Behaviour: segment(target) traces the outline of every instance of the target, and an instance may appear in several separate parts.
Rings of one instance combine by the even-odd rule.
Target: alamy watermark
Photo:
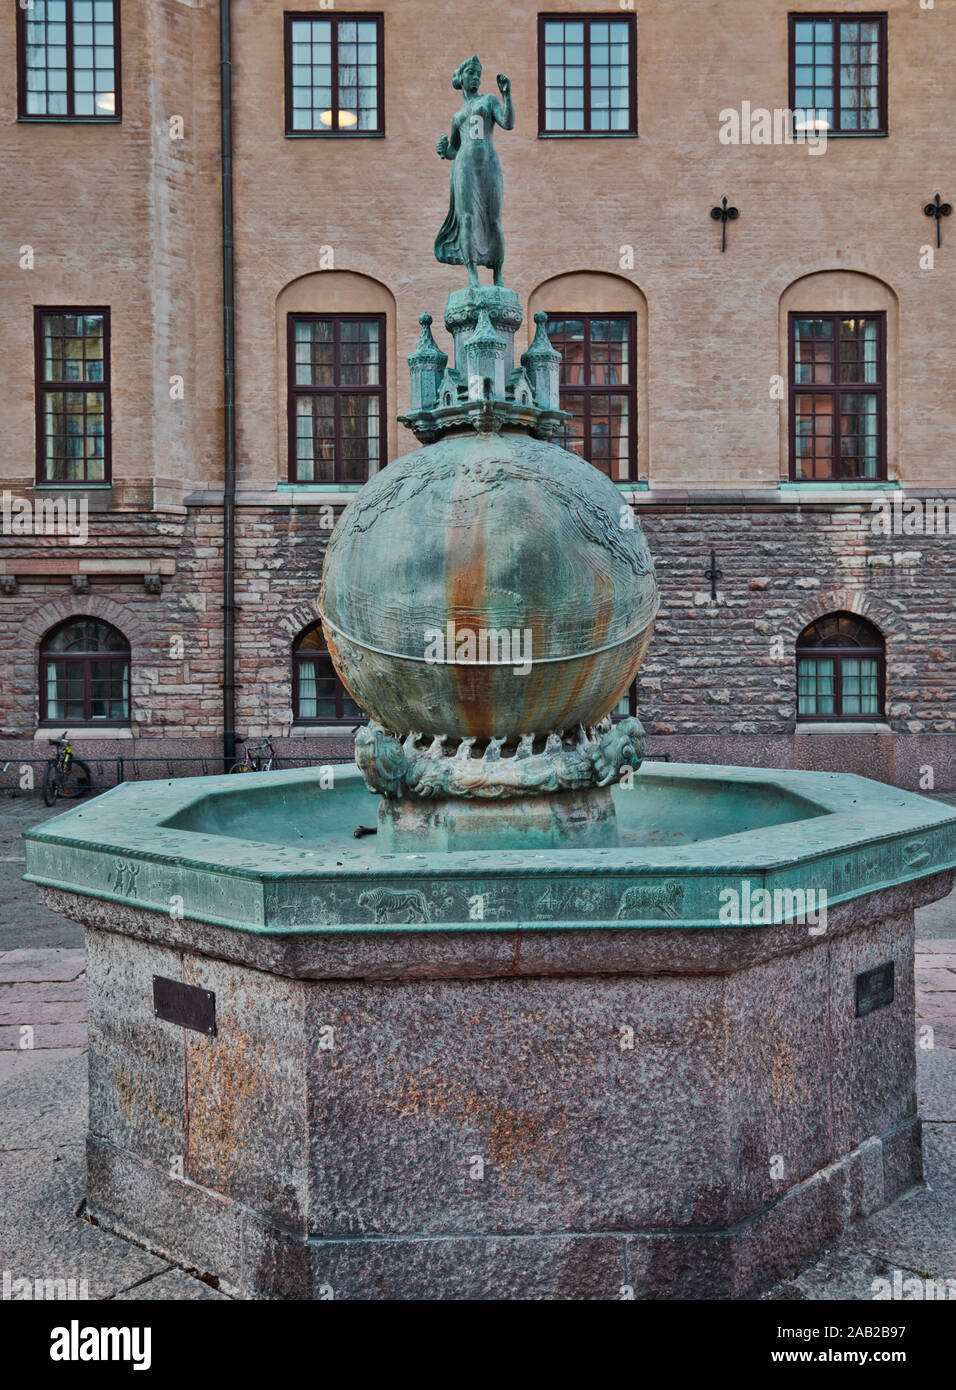
[[[825,109],[775,108],[753,107],[749,101],[744,100],[739,108],[724,108],[718,114],[719,123],[718,140],[723,145],[779,145],[804,144],[810,156],[825,153],[829,126]]]
[[[808,925],[809,935],[822,935],[827,929],[827,891],[823,888],[775,888],[771,890],[752,885],[750,880],[742,880],[738,888],[729,887],[721,890],[718,920],[725,925],[768,925],[776,923],[791,922]]]
[[[462,627],[449,620],[444,628],[432,627],[424,629],[424,661],[429,664],[492,666],[512,666],[516,675],[528,675],[532,669],[532,632],[531,628],[493,629]]]
[[[59,495],[54,497],[23,498],[5,490],[0,495],[0,533],[10,536],[65,536],[71,545],[84,545],[89,537],[88,498]]]
[[[18,1276],[4,1268],[0,1282],[0,1301],[62,1301],[89,1300],[89,1279],[55,1278],[40,1276]]]
[[[875,535],[956,535],[956,497],[918,498],[905,498],[899,493],[890,498],[878,498],[871,501],[871,515],[861,517],[861,528]]]
[[[956,1279],[950,1278],[934,1279],[928,1276],[922,1278],[897,1269],[892,1272],[892,1277],[878,1277],[873,1279],[870,1286],[872,1299],[876,1301],[892,1300],[897,1301],[925,1301],[956,1300]]]

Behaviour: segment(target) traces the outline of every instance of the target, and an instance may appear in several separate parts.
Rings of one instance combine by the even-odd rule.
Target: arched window
[[[561,354],[560,403],[571,416],[557,442],[588,460],[617,483],[640,481],[649,471],[648,334],[647,301],[631,278],[603,272],[579,270],[552,277],[535,287],[529,299],[528,323],[538,309],[548,314],[548,332],[554,346]]]
[[[70,618],[46,634],[40,646],[40,715],[42,723],[65,724],[127,723],[129,719],[130,646],[122,633],[105,621],[89,617]]]
[[[849,612],[827,614],[808,626],[797,640],[798,720],[872,720],[883,716],[885,679],[885,650],[882,636],[872,624]]]
[[[314,723],[323,724],[367,722],[367,715],[349,695],[336,673],[326,646],[321,624],[317,622],[303,631],[293,645],[293,713],[295,723]]]

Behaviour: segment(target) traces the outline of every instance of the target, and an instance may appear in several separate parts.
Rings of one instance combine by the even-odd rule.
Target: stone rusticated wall
[[[956,787],[956,536],[873,536],[868,508],[703,508],[643,503],[639,509],[661,580],[662,609],[640,681],[640,712],[651,737],[651,750],[683,759],[768,765],[846,768],[918,788],[922,768],[932,767],[936,789]],[[95,580],[89,596],[75,594],[66,584],[27,584],[0,602],[4,678],[0,698],[1,757],[27,752],[36,726],[38,644],[44,632],[70,614],[88,613],[116,624],[131,641],[133,729],[141,753],[185,753],[218,746],[221,717],[221,519],[217,511],[192,509],[185,524],[169,522],[164,535],[136,520],[93,521],[101,554],[121,554],[124,545],[176,557],[176,572],[154,597],[139,583]],[[327,508],[260,506],[239,508],[237,615],[237,728],[244,737],[287,736],[291,728],[291,645],[296,635],[315,619],[322,558],[330,534]],[[795,641],[802,628],[821,614],[845,608],[864,615],[883,632],[887,647],[887,715],[893,738],[870,734],[810,737],[795,732]],[[715,604],[704,574],[713,547],[722,573]],[[288,752],[315,753],[315,740],[297,740]]]
[[[848,507],[836,512],[816,508],[698,510],[692,514],[641,512],[658,570],[662,595],[661,614],[640,682],[640,710],[655,749],[685,759],[854,770],[919,789],[921,770],[931,766],[937,790],[956,786],[956,536],[875,536],[869,507]],[[886,644],[886,714],[894,739],[862,734],[808,736],[795,730],[795,641],[802,629],[822,614],[843,609],[863,615],[883,633]],[[716,604],[704,573],[713,547],[721,573]]]

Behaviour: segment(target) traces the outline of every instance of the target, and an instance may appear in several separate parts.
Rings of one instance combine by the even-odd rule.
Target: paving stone
[[[85,1023],[42,1023],[34,1027],[32,1046],[37,1048],[78,1047],[85,1047],[87,1043],[87,1028]],[[0,1050],[21,1050],[23,1037],[21,1028],[28,1025],[0,1025]]]
[[[15,983],[4,983],[0,980],[0,1007],[13,1003],[25,1001],[39,1003],[74,1002],[86,1003],[87,991],[85,976],[73,981],[27,981]]]
[[[113,1301],[231,1301],[226,1294],[177,1268],[170,1268],[134,1287],[116,1294]]]
[[[0,1084],[12,1076],[20,1076],[26,1070],[61,1061],[67,1058],[73,1058],[85,1055],[85,1048],[73,1048],[10,1050],[0,1051]]]
[[[922,955],[945,955],[956,956],[956,947],[953,940],[948,938],[937,939],[917,936],[915,946],[917,959]],[[921,913],[926,909],[921,909],[916,912],[917,923]],[[950,902],[949,898],[943,901]]]
[[[0,964],[0,983],[28,981],[73,981],[83,974],[85,966],[85,954],[81,951],[66,949],[31,949],[25,948],[11,951],[5,954]]]
[[[956,1131],[952,1124],[926,1123],[923,1132],[927,1186],[867,1219],[841,1246],[878,1256],[897,1268],[914,1270],[918,1274],[935,1279],[956,1278]]]
[[[918,1052],[918,1090],[920,1115],[927,1121],[956,1123],[956,1050],[944,1046]]]
[[[30,1000],[8,1003],[0,991],[0,1025],[85,1023],[87,1015],[85,1001],[63,1001],[52,1003],[43,1003]]]
[[[52,1147],[65,1143],[83,1144],[88,1122],[87,1058],[82,1052],[36,1051],[13,1054],[16,1059],[37,1059],[32,1067],[29,1061],[0,1084],[0,1149]],[[40,1065],[44,1058],[50,1064]]]
[[[929,991],[945,991],[952,992],[956,991],[956,971],[947,966],[943,966],[927,968],[917,965],[916,980],[918,988]],[[935,958],[943,960],[947,958]]]
[[[0,1155],[0,1181],[4,1195],[4,1218],[0,1226],[0,1270],[9,1270],[12,1278],[73,1280],[92,1299],[109,1297],[150,1274],[162,1271],[169,1263],[75,1216],[83,1196],[85,1169],[82,1143],[59,1148],[28,1148]]]

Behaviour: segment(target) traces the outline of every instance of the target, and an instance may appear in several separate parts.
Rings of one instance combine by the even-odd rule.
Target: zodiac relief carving
[[[444,797],[501,798],[609,786],[626,767],[638,771],[646,750],[646,736],[638,718],[626,718],[613,725],[608,717],[601,726],[588,731],[579,726],[575,740],[566,740],[561,732],[548,733],[543,751],[534,753],[534,734],[524,735],[512,756],[502,757],[502,738],[491,738],[480,758],[472,757],[473,739],[463,739],[453,753],[444,752],[445,737],[436,737],[425,750],[418,747],[421,735],[409,732],[403,743],[376,721],[359,730],[355,739],[355,758],[369,789],[393,800],[407,794],[422,799]]]
[[[108,884],[119,894],[134,898],[138,896],[137,878],[139,873],[140,865],[131,861],[118,860],[108,880]]]
[[[376,924],[384,924],[397,920],[406,924],[417,923],[426,923],[431,920],[427,901],[419,890],[395,890],[384,888],[363,891],[358,898],[359,905],[370,911]]]
[[[679,880],[668,880],[663,883],[634,886],[625,890],[622,895],[615,920],[629,920],[659,916],[675,919],[680,916],[683,902],[684,886]]]

